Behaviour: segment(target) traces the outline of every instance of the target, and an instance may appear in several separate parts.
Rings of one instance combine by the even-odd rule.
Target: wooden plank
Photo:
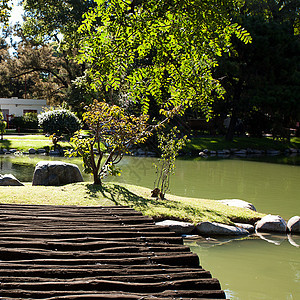
[[[0,296],[7,300],[38,299],[195,299],[225,299],[225,294],[221,289],[219,281],[211,277],[210,273],[199,266],[199,257],[191,252],[189,248],[183,245],[183,240],[165,227],[155,225],[152,219],[144,216],[128,207],[94,207],[22,205],[0,204],[0,221],[2,225],[0,232]]]

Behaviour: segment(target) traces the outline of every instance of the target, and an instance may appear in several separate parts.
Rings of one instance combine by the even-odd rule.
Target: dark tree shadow
[[[176,211],[182,214],[181,215],[177,214],[173,216],[168,213],[167,218],[169,219],[185,221],[190,221],[193,215],[199,218],[204,217],[208,215],[212,218],[219,219],[224,217],[222,212],[212,210],[204,207],[200,208],[194,207],[184,203],[173,200],[166,199],[162,200],[159,198],[150,198],[150,193],[148,198],[137,195],[130,191],[125,187],[121,186],[117,184],[108,184],[104,186],[97,185],[91,184],[87,184],[87,193],[92,197],[97,198],[99,192],[106,198],[112,201],[116,205],[128,206],[142,212],[153,209],[153,207],[162,207],[162,212],[161,217],[154,217],[155,221],[162,219],[164,219],[163,215],[163,211]]]
[[[103,186],[88,184],[87,187],[88,191],[87,193],[92,197],[97,197],[97,193],[100,191],[102,195],[115,203],[115,205],[127,205],[131,207],[137,207],[143,209],[153,206],[163,206],[169,208],[174,208],[178,207],[177,202],[170,200],[163,200],[155,198],[146,198],[135,194],[124,187],[116,184],[112,184]]]

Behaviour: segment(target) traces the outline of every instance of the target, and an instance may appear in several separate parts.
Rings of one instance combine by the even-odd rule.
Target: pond
[[[184,240],[199,256],[201,265],[219,279],[228,298],[235,300],[240,299],[244,300],[271,299],[286,299],[291,300],[300,299],[300,247],[300,236],[272,235],[264,235],[260,237],[254,236],[233,240],[222,239],[218,240],[214,239]],[[193,197],[215,199],[230,199],[237,198],[253,203],[259,212],[278,214],[287,219],[295,215],[300,215],[299,199],[300,195],[300,167],[296,165],[275,164],[275,163],[233,159],[213,160],[184,160],[178,159],[176,163],[175,175],[171,178],[171,193],[178,195]],[[153,188],[155,177],[153,165],[157,160],[153,158],[126,157],[121,161],[122,175],[113,180]],[[0,174],[11,173],[24,182],[31,181],[35,164],[41,160],[57,160],[61,158],[30,156],[22,157],[0,156]],[[69,162],[75,163],[82,169],[81,159],[73,159]],[[85,180],[91,180],[90,175],[85,175]]]

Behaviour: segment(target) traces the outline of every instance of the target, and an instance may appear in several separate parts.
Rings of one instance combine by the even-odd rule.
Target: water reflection
[[[211,272],[212,276],[219,279],[228,299],[235,300],[259,300],[257,299],[272,300],[299,299],[300,291],[300,257],[299,253],[300,235],[291,235],[263,234],[263,239],[259,236],[255,234],[238,239],[207,239],[191,240],[185,239],[185,245],[189,246],[193,252],[197,253],[200,259],[201,266]]]
[[[300,246],[300,235],[290,234],[267,233],[261,232],[256,232],[248,236],[235,236],[205,237],[201,237],[193,235],[194,236],[185,236],[185,243],[192,245],[197,245],[201,247],[208,248],[218,246],[222,246],[229,243],[236,241],[241,242],[245,240],[249,241],[250,240],[258,240],[260,239],[266,242],[279,246],[284,242],[287,241],[293,246],[299,248]]]
[[[268,233],[256,232],[256,235],[261,239],[269,243],[279,246],[283,243],[282,242],[286,240],[287,239],[287,235],[285,234],[277,235]]]
[[[290,244],[298,248],[300,247],[300,238],[299,236],[291,235],[293,234],[288,234],[287,236],[288,238],[288,242],[289,240]],[[300,273],[300,270],[299,271]]]

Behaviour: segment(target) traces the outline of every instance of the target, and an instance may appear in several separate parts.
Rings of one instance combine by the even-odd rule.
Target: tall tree
[[[10,15],[11,7],[9,3],[11,1],[7,0],[0,0],[0,29],[3,29],[6,25],[7,27],[8,20]]]
[[[79,65],[74,59],[77,49],[78,38],[79,36],[77,30],[82,21],[82,14],[87,11],[93,5],[94,1],[76,0],[67,0],[60,3],[52,0],[40,0],[36,1],[28,0],[23,0],[24,16],[24,20],[23,24],[19,24],[16,29],[18,36],[21,37],[21,43],[16,46],[16,55],[7,61],[5,65],[6,73],[10,82],[17,82],[21,81],[25,83],[19,93],[14,92],[14,96],[25,97],[23,96],[38,98],[46,98],[50,104],[57,104],[65,102],[73,109],[77,111],[82,111],[81,103],[91,101],[94,97],[82,87],[75,86],[73,82],[77,77],[83,76],[85,69],[85,64]]]
[[[27,38],[32,40],[36,43],[41,44],[54,40],[63,45],[64,45],[64,51],[76,48],[79,36],[77,30],[81,23],[83,14],[87,12],[90,8],[94,6],[94,0],[66,0],[58,2],[57,0],[24,0],[23,4],[25,20],[23,26],[23,31]]]
[[[185,108],[192,103],[198,103],[208,115],[213,92],[222,95],[222,89],[219,83],[212,75],[212,70],[217,64],[216,56],[221,56],[224,51],[228,51],[231,45],[230,38],[234,33],[245,42],[249,42],[251,39],[246,31],[236,24],[231,24],[229,11],[237,8],[235,1],[183,0],[143,1],[115,0],[111,1],[97,0],[97,7],[85,14],[85,19],[79,31],[82,37],[79,62],[89,64],[89,69],[85,76],[91,81],[91,87],[97,90],[113,90],[124,89],[128,101],[133,100],[142,102],[144,112],[148,110],[150,99],[155,99],[161,106],[167,115],[167,110],[177,107]]]
[[[248,125],[248,130],[253,134],[259,135],[265,131],[280,127],[282,132],[284,127],[288,127],[300,117],[300,89],[300,79],[298,75],[300,70],[300,42],[299,37],[296,33],[299,20],[299,12],[300,4],[296,1],[279,1],[275,0],[257,1],[246,1],[239,13],[234,16],[242,26],[249,31],[253,39],[252,44],[246,46],[236,40],[234,41],[236,51],[222,58],[215,76],[223,78],[222,83],[226,90],[225,105],[231,117],[231,121],[226,136],[227,140],[232,140],[237,119],[241,117]]]

